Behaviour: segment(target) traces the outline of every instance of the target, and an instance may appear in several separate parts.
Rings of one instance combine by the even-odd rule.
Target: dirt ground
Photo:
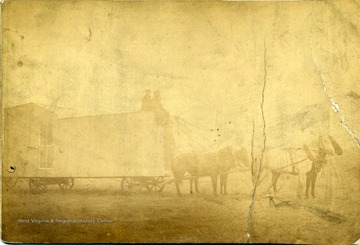
[[[131,194],[120,191],[120,180],[112,179],[75,179],[75,188],[66,192],[60,190],[58,186],[48,186],[47,191],[41,194],[31,194],[25,180],[19,180],[14,189],[4,189],[3,202],[3,240],[10,242],[61,242],[65,243],[76,242],[235,242],[244,243],[248,241],[246,234],[249,205],[252,199],[252,186],[250,172],[242,172],[229,175],[229,194],[225,196],[213,196],[209,177],[200,179],[200,194],[189,195],[189,182],[185,180],[182,185],[183,197],[177,197],[174,184],[167,185],[162,192],[150,192],[143,188],[138,188]],[[359,207],[360,199],[359,186],[360,170],[359,164],[360,156],[346,158],[338,169],[332,199],[325,198],[324,183],[320,174],[318,182],[318,197],[314,199],[297,199],[296,194],[296,178],[284,176],[279,179],[281,189],[274,201],[276,206],[262,195],[267,186],[258,188],[251,216],[249,228],[251,242],[337,244],[353,243],[360,238]],[[48,223],[39,223],[34,220],[48,220]]]

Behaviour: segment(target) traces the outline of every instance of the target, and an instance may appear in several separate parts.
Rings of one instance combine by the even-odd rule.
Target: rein
[[[305,158],[301,160],[300,160],[285,166],[272,170],[271,171],[276,171],[275,172],[278,170],[291,166],[298,164],[302,162],[303,162],[309,158]],[[266,173],[263,177],[257,184],[257,186],[260,185],[260,184],[265,178],[269,173],[270,171],[269,172]]]

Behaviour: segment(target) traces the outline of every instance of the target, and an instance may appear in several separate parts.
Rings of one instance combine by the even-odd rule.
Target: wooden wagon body
[[[159,123],[156,113],[152,111],[142,111],[118,114],[65,118],[59,118],[56,114],[37,105],[32,103],[5,109],[4,115],[3,166],[3,177],[29,178],[36,181],[63,182],[75,178],[133,178],[149,180],[149,177],[155,177],[166,176],[170,165],[171,153],[167,135],[169,131],[167,123]]]

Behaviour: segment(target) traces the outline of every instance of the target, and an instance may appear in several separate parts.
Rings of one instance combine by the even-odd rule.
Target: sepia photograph
[[[1,84],[2,126],[1,137],[2,181],[1,237],[4,243],[271,243],[296,244],[349,244],[360,243],[360,79],[360,0],[251,1],[107,0],[5,0],[1,5]]]

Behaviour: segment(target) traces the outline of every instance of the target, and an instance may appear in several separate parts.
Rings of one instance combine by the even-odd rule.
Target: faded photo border
[[[360,177],[359,126],[360,80],[357,75],[360,70],[360,16],[354,9],[360,10],[360,2],[356,0],[339,1],[108,1],[13,0],[2,3],[1,10],[1,102],[2,114],[1,129],[2,189],[1,202],[2,238],[5,242],[37,243],[200,242],[275,243],[359,243],[359,193]],[[7,3],[18,6],[6,8]]]

